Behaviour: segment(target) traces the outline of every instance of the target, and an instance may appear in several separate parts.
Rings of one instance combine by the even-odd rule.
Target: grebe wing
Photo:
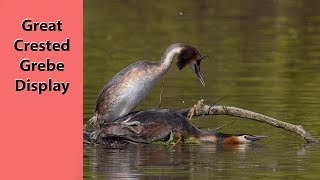
[[[119,95],[121,95],[121,87],[125,86],[126,83],[128,83],[128,78],[129,78],[135,73],[141,71],[139,70],[148,69],[157,64],[156,62],[148,61],[139,61],[134,63],[123,69],[119,72],[105,85],[103,89],[99,95],[97,100],[96,103],[96,110],[95,108],[96,113],[102,116],[108,112],[108,111],[112,111],[111,108],[114,104]]]

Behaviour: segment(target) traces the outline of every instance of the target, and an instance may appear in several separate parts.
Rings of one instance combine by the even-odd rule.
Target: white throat
[[[164,55],[164,56],[161,61],[161,65],[165,70],[169,69],[170,66],[172,62],[175,55],[180,53],[183,47],[179,46],[181,45],[173,44],[175,45],[170,46],[166,51]]]

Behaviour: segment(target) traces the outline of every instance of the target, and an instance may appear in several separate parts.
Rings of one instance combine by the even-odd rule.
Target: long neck
[[[165,53],[160,62],[160,66],[163,72],[166,72],[170,67],[172,62],[175,55],[180,53],[183,47],[183,45],[179,43],[175,44],[174,44],[168,47]]]

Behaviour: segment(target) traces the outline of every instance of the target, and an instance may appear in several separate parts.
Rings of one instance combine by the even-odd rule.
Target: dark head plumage
[[[201,56],[197,49],[189,45],[184,45],[184,46],[177,58],[177,62],[176,64],[179,70],[183,69],[186,65],[190,64],[192,61],[196,61],[199,66],[200,66],[200,64],[201,60],[205,58],[205,56]]]
[[[189,66],[197,76],[199,79],[202,85],[205,86],[205,83],[203,79],[201,74],[200,69],[201,60],[202,60],[208,56],[202,56],[198,51],[198,50],[193,47],[189,45],[180,43],[176,43],[168,47],[165,53],[164,59],[166,58],[169,53],[170,55],[172,51],[176,49],[179,49],[179,52],[177,52],[177,62],[176,64],[179,70],[183,69],[186,65],[190,65]]]

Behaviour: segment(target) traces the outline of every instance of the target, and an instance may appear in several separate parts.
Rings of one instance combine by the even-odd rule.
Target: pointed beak
[[[269,137],[267,136],[247,136],[246,139],[251,141],[255,141],[263,139]]]
[[[209,56],[204,55],[206,56],[203,56],[199,59],[197,60],[200,61],[205,59]]]
[[[195,64],[195,66],[194,64],[195,70],[194,71],[200,81],[203,86],[205,86],[205,82],[202,77],[200,70],[200,66]]]

